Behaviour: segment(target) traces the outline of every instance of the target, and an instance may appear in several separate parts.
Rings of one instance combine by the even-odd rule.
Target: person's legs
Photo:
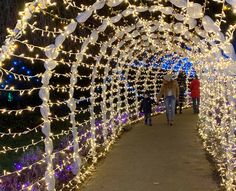
[[[166,113],[167,121],[169,124],[170,118],[170,96],[167,96],[165,99],[165,103]]]
[[[145,125],[149,124],[148,123],[148,114],[145,113]]]
[[[175,109],[175,114],[179,113],[177,112],[178,108],[178,105],[180,109],[180,104],[176,102]]]
[[[182,110],[183,104],[181,101],[179,104],[179,113],[182,114]]]
[[[173,96],[171,96],[170,101],[170,125],[174,125],[173,124],[175,113],[176,98]]]
[[[196,98],[196,103],[197,101],[196,108],[196,112],[199,113],[199,108],[200,102],[200,98]]]
[[[151,113],[149,113],[148,116],[148,125],[151,126],[152,126]]]
[[[193,110],[194,113],[197,113],[197,98],[192,98]]]

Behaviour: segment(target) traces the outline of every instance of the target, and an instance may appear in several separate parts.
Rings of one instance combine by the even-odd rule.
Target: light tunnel
[[[25,4],[25,8],[19,15],[19,19],[14,29],[8,29],[8,34],[0,52],[1,76],[2,83],[0,91],[2,96],[17,97],[16,104],[2,104],[1,110],[3,117],[7,119],[5,126],[0,133],[1,141],[0,160],[7,157],[16,159],[12,163],[12,167],[1,168],[0,180],[2,189],[17,190],[76,190],[92,171],[100,158],[106,155],[112,145],[122,133],[124,128],[142,119],[139,109],[140,99],[144,91],[149,91],[156,102],[164,74],[171,73],[176,77],[181,70],[186,71],[186,80],[190,81],[196,71],[201,81],[201,104],[198,129],[206,149],[213,157],[218,167],[224,187],[229,191],[236,189],[235,153],[236,103],[236,86],[235,80],[236,70],[235,61],[236,57],[232,42],[236,25],[231,23],[226,26],[228,16],[236,7],[235,1],[213,1],[221,11],[210,15],[208,1],[202,1],[172,0],[168,1],[134,0],[83,0],[79,1],[65,0],[36,0]],[[13,67],[23,61],[27,67],[33,72],[23,73]],[[153,114],[163,113],[163,105],[161,99]],[[10,85],[2,82],[9,76],[15,81]],[[187,99],[186,106],[190,105],[191,100]]]

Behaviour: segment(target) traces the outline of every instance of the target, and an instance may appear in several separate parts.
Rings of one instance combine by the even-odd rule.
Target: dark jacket
[[[141,103],[140,111],[146,114],[153,112],[152,111],[152,104],[156,103],[153,101],[155,100],[153,100],[149,97],[147,98],[143,98],[142,102]]]
[[[177,79],[179,86],[179,102],[182,103],[185,101],[185,97],[186,85],[186,79],[184,77],[180,77]]]

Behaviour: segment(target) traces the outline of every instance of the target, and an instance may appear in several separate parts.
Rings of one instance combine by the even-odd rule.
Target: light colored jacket
[[[172,80],[169,82],[166,83],[168,84],[162,84],[160,91],[157,97],[157,101],[158,100],[162,97],[163,94],[165,99],[166,98],[168,93],[168,89],[171,89],[174,97],[178,99],[179,97],[179,86],[177,81],[176,80]],[[172,84],[169,84],[170,83]]]

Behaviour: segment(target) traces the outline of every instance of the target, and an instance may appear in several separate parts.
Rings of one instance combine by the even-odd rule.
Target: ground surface
[[[124,134],[120,140],[113,147],[111,151],[104,160],[98,164],[96,172],[92,175],[91,179],[86,182],[81,190],[84,191],[215,191],[219,189],[216,182],[213,178],[213,171],[211,165],[207,160],[196,131],[197,115],[192,114],[192,110],[185,110],[184,114],[176,116],[174,127],[168,127],[166,124],[165,115],[160,115],[156,117],[153,117],[153,127],[145,126],[141,123],[134,125],[132,130]]]

